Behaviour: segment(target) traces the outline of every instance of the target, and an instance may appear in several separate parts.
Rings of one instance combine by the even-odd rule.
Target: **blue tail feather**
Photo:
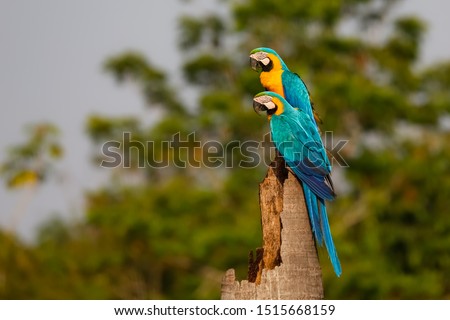
[[[326,208],[324,200],[319,198],[321,210],[321,224],[322,230],[325,240],[325,244],[332,264],[335,272],[338,277],[341,275],[342,271],[340,262],[337,253],[336,249],[334,245],[328,220]]]
[[[320,222],[319,213],[316,195],[311,191],[307,184],[303,182],[302,184],[303,186],[304,195],[307,207],[307,209],[313,233],[319,245],[322,245],[323,241],[322,228],[321,230]]]
[[[342,271],[340,263],[334,243],[332,237],[327,215],[327,212],[325,204],[325,200],[318,197],[316,195],[309,187],[306,183],[302,182],[305,200],[310,221],[312,230],[316,240],[319,245],[322,246],[324,241],[327,249],[330,260],[333,266],[334,271],[338,277],[341,275]],[[320,204],[320,215],[319,212],[319,202]]]

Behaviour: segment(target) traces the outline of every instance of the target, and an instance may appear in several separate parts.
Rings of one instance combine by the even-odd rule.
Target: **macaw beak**
[[[252,69],[256,71],[260,71],[263,68],[267,66],[268,66],[271,61],[268,57],[267,54],[268,53],[262,52],[261,51],[250,55],[250,64]]]
[[[253,107],[254,111],[258,114],[261,114],[261,112],[266,112],[268,110],[266,106],[265,105],[258,102],[254,100],[253,101]]]
[[[276,108],[275,104],[272,101],[271,97],[266,95],[262,95],[264,96],[260,96],[254,97],[253,102],[253,109],[254,109],[256,113],[260,114],[262,112],[270,112],[271,110]]]
[[[255,54],[251,54],[253,55],[250,55],[250,65],[252,69],[256,71],[260,71],[261,67],[261,66],[258,60],[256,59]]]

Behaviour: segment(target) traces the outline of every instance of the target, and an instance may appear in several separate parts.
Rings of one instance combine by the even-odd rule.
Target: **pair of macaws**
[[[306,203],[313,233],[319,245],[325,244],[336,275],[340,277],[342,270],[332,238],[326,210],[325,200],[332,200],[336,197],[330,175],[331,171],[331,165],[321,139],[318,126],[319,119],[314,111],[306,85],[298,75],[290,71],[279,55],[273,50],[269,48],[258,48],[251,51],[250,56],[250,62],[253,69],[260,71],[260,81],[263,87],[267,90],[256,95],[253,100],[253,106],[256,112],[266,112],[270,123],[272,139],[278,151],[283,157],[286,163],[302,183]]]

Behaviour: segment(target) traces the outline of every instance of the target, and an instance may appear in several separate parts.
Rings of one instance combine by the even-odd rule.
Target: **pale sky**
[[[77,218],[83,213],[82,200],[83,189],[96,187],[104,178],[100,169],[94,167],[89,159],[91,144],[84,131],[87,115],[94,113],[113,115],[138,115],[145,118],[149,116],[137,89],[131,86],[118,86],[110,75],[103,73],[101,66],[107,57],[129,50],[134,50],[144,53],[152,63],[169,72],[176,81],[181,60],[176,44],[177,18],[181,13],[198,14],[216,9],[216,2],[211,0],[180,1],[176,0],[153,1],[143,0],[122,1],[100,0],[95,1],[81,0],[76,1],[62,0],[0,0],[0,103],[2,114],[0,121],[0,161],[4,160],[6,148],[24,140],[23,128],[26,124],[49,120],[59,126],[62,131],[62,142],[65,148],[65,156],[61,164],[64,179],[62,183],[51,182],[40,188],[32,198],[28,210],[18,223],[17,231],[26,240],[32,239],[34,227],[44,221],[53,214],[60,214],[70,218]],[[450,59],[449,21],[450,1],[442,0],[405,0],[395,12],[417,14],[427,22],[428,28],[421,62],[426,64],[439,59]],[[1,180],[0,193],[0,225],[10,226],[13,213],[24,194],[20,191],[6,191]]]

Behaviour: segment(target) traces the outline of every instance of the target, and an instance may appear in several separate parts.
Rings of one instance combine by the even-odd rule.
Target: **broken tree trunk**
[[[285,168],[284,160],[278,156],[269,168],[265,179],[260,185],[260,200],[263,242],[263,248],[258,248],[255,255],[250,252],[248,280],[236,281],[234,269],[228,269],[222,281],[221,298],[230,300],[239,299],[249,300],[260,299],[286,300],[305,299],[323,299],[322,275],[316,248],[311,229],[301,184],[295,176]]]

